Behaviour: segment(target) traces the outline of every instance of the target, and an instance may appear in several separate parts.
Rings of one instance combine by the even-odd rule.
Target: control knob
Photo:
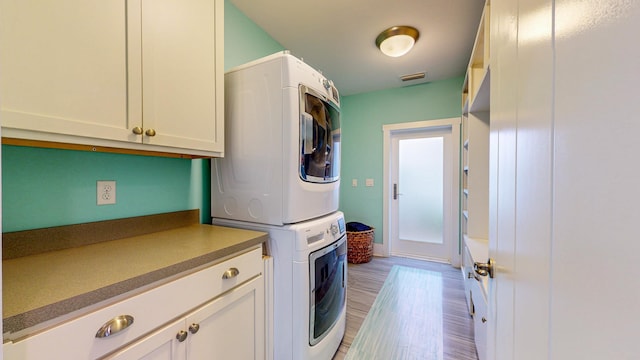
[[[334,236],[339,233],[339,230],[337,225],[336,224],[332,224],[330,227],[330,232],[331,230],[332,235],[334,235]]]

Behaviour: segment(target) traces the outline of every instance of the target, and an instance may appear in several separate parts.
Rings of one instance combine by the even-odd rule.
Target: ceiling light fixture
[[[376,39],[376,46],[386,55],[392,57],[398,57],[404,55],[409,52],[419,37],[419,32],[416,28],[409,26],[396,26],[389,28],[380,33]]]

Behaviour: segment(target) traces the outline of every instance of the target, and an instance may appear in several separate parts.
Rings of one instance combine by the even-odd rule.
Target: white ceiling
[[[293,54],[319,70],[335,83],[342,95],[347,95],[446,79],[463,75],[467,66],[485,0],[322,0],[318,1],[304,0],[230,0],[235,6]],[[376,48],[375,39],[380,32],[394,25],[410,25],[420,30],[420,38],[411,52],[400,58],[387,57]],[[399,80],[400,76],[423,71],[427,73],[426,79],[406,82]]]

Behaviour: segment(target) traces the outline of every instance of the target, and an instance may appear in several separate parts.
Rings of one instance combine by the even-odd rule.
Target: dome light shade
[[[413,27],[407,26],[395,26],[383,31],[376,39],[376,46],[386,55],[392,57],[398,57],[404,55],[410,51],[419,37],[419,31]]]

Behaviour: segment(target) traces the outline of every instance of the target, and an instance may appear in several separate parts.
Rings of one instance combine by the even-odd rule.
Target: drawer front
[[[32,359],[51,358],[82,359],[97,358],[115,350],[195,308],[208,301],[260,274],[263,266],[261,248],[257,248],[204,269],[93,312],[7,346],[8,358]],[[123,330],[103,338],[96,338],[96,334],[101,327],[110,320],[123,315],[130,315],[133,319],[133,323]],[[73,349],[73,354],[69,354],[69,349]]]

